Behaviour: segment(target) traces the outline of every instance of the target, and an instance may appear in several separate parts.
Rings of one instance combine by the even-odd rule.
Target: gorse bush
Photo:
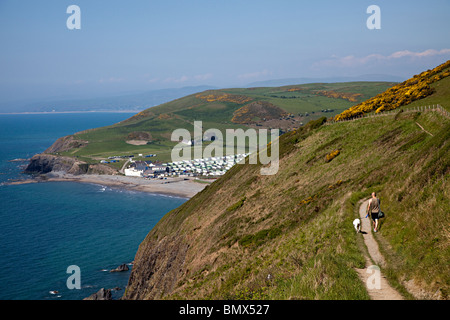
[[[444,70],[450,67],[450,60],[431,70],[426,71],[389,89],[383,93],[379,94],[372,98],[354,106],[335,116],[334,120],[338,121],[353,118],[374,111],[377,113],[385,111],[392,110],[428,96],[432,94],[435,91],[429,85],[444,78],[450,76],[450,70]]]
[[[241,95],[236,95],[225,93],[224,93],[202,94],[204,93],[200,94],[197,94],[196,97],[200,99],[205,100],[208,102],[229,102],[239,104],[243,104],[253,100],[253,99],[247,96]]]
[[[327,155],[326,156],[326,161],[327,163],[331,161],[340,154],[340,150],[338,149],[336,150],[335,150]]]
[[[300,206],[306,204],[308,204],[313,201],[317,198],[317,195],[314,195],[300,201],[298,205]]]
[[[357,102],[358,98],[362,97],[362,94],[358,93],[338,92],[331,90],[317,90],[319,91],[314,91],[315,94],[320,95],[331,98],[338,98],[346,100],[352,102]]]

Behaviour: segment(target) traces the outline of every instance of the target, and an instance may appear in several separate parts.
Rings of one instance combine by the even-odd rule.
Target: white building
[[[136,170],[136,168],[132,167],[133,168],[128,168],[124,170],[125,175],[127,176],[142,177],[143,175],[143,170]]]

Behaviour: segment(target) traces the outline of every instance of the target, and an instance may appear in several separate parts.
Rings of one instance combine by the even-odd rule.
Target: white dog
[[[361,230],[361,223],[360,218],[359,220],[358,218],[354,220],[353,223],[355,229],[358,234]]]

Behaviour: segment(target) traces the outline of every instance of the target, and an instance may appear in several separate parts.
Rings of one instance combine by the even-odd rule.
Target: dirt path
[[[366,214],[366,210],[368,203],[368,199],[361,204],[359,210],[359,214],[361,221],[361,232],[370,257],[366,256],[366,265],[365,269],[356,269],[361,279],[366,285],[367,290],[372,300],[403,300],[403,297],[394,289],[390,286],[387,280],[379,270],[380,270],[378,266],[382,267],[385,265],[385,261],[379,250],[378,244],[374,238],[372,233],[373,227],[372,220],[368,218],[365,218]]]
[[[127,160],[119,171],[120,173],[124,174],[124,169],[125,171],[126,166],[130,161],[131,160]]]
[[[431,136],[435,136],[423,128],[423,126],[421,126],[417,121],[416,123],[421,129],[423,131]]]

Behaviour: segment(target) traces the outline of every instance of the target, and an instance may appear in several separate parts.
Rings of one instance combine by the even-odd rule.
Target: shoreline
[[[72,175],[64,173],[48,173],[50,174],[43,175],[33,178],[23,180],[19,180],[3,183],[6,185],[18,185],[35,183],[56,182],[72,182],[87,183],[117,188],[122,188],[142,192],[187,198],[191,198],[204,189],[210,183],[203,183],[195,182],[193,178],[188,179],[180,178],[167,178],[167,180],[154,179],[150,180],[144,178],[115,175]]]

